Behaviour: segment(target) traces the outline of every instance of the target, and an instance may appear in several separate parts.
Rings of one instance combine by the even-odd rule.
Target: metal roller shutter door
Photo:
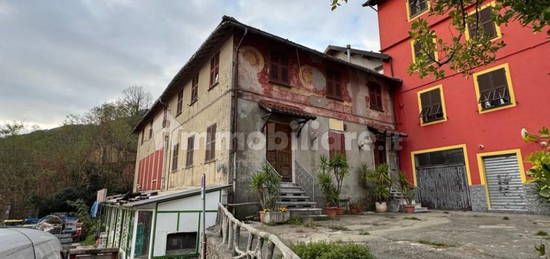
[[[526,203],[525,190],[520,175],[520,170],[518,164],[518,160],[515,154],[508,155],[494,156],[483,158],[485,168],[486,180],[491,206],[491,209],[498,210],[526,210]]]

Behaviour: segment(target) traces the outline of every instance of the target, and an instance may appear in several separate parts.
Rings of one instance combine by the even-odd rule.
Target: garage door
[[[491,205],[491,209],[498,210],[526,210],[525,190],[521,179],[517,156],[513,153],[508,155],[492,156],[483,158],[483,161],[485,169],[486,181]]]
[[[418,168],[417,171],[418,198],[423,206],[433,209],[443,209],[466,210],[471,209],[469,190],[467,180],[465,166],[460,164],[458,165],[447,165],[427,167]]]

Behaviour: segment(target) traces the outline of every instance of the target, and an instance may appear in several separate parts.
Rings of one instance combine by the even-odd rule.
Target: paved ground
[[[292,225],[265,226],[258,223],[253,224],[256,228],[268,231],[276,234],[288,244],[300,241],[311,241],[324,240],[362,243],[366,244],[377,258],[523,258],[540,258],[534,247],[542,243],[546,244],[548,253],[550,253],[550,216],[492,213],[456,212],[433,211],[428,213],[408,214],[389,213],[383,214],[351,215],[343,216],[336,220],[306,222],[302,224]]]

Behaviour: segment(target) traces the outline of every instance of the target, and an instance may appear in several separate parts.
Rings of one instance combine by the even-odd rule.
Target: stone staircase
[[[293,183],[286,182],[282,182],[280,190],[280,198],[278,202],[277,202],[280,206],[288,208],[292,217],[298,217],[317,216],[322,215],[322,209],[317,207],[317,203],[307,196],[303,188]]]
[[[429,212],[429,210],[427,207],[423,207],[421,203],[413,200],[413,204],[415,205],[415,213],[418,213]],[[403,199],[404,201],[404,197],[401,192],[392,188],[390,192],[390,196],[394,199]]]

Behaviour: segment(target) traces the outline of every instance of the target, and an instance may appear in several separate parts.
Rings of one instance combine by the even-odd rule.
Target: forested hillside
[[[68,115],[63,126],[48,130],[37,130],[27,133],[24,124],[17,122],[0,125],[0,218],[20,218],[28,216],[42,216],[51,212],[73,210],[67,202],[83,198],[89,206],[95,199],[97,190],[107,187],[109,194],[131,191],[133,180],[137,142],[137,136],[132,134],[132,129],[150,104],[151,97],[140,87],[131,87],[123,91],[121,99],[92,108],[89,112],[79,115]]]

